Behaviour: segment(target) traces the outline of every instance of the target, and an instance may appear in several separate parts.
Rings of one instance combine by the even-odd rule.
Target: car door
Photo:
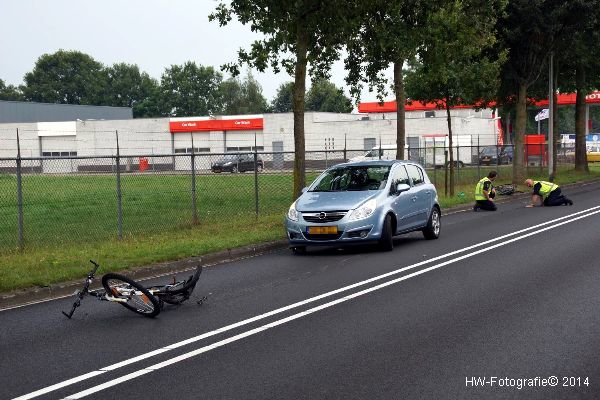
[[[240,156],[239,168],[240,172],[243,172],[248,171],[252,169],[252,162],[250,159],[248,154],[244,154]]]
[[[405,192],[399,194],[394,191],[398,184],[405,184],[410,186],[411,184],[410,178],[404,165],[398,164],[391,172],[392,179],[390,196],[392,196],[391,208],[392,208],[395,214],[397,222],[397,233],[415,228],[417,211],[415,202],[412,200],[413,194],[413,188]]]
[[[405,166],[412,183],[411,192],[411,196],[410,198],[413,203],[415,212],[415,226],[423,226],[427,223],[429,211],[431,207],[432,197],[431,191],[426,184],[424,173],[420,167],[416,165],[409,164]]]

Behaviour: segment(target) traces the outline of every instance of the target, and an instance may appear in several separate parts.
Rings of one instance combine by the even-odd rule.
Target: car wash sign
[[[226,116],[217,118],[205,117],[171,118],[169,124],[171,133],[184,132],[198,132],[221,131],[240,131],[249,130],[254,131],[263,129],[263,115],[250,115],[248,116]]]

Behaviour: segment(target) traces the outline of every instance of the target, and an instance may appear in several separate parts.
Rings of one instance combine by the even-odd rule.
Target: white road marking
[[[104,372],[111,371],[154,356],[254,322],[316,301],[355,288],[443,259],[458,254],[480,247],[532,230],[541,229],[465,255],[385,283],[357,293],[361,295],[441,267],[513,242],[586,217],[600,213],[600,205],[523,229],[442,255],[350,285],[253,317],[158,349],[111,365],[98,370],[19,397],[14,400],[30,399],[49,392],[92,377]],[[167,363],[171,364],[229,343],[301,317],[350,299],[357,297],[356,293],[274,322],[193,351],[143,370],[151,371],[162,368],[162,364]],[[87,395],[111,386],[114,380],[85,391]],[[68,398],[81,398],[76,396],[84,392],[80,392]],[[555,225],[551,224],[564,220],[568,220]],[[87,392],[95,388],[100,388],[91,392]],[[599,210],[584,215],[593,210]],[[578,215],[580,216],[572,219],[568,219]],[[547,225],[552,226],[542,228]]]
[[[13,400],[25,400],[34,398],[51,392],[62,388],[101,374],[105,373],[107,371],[102,371],[93,371],[88,373],[56,384],[36,391],[16,398]]]
[[[531,232],[508,240],[446,261],[418,271],[392,280],[364,290],[347,295],[343,297],[321,305],[273,322],[197,349],[135,372],[93,387],[66,397],[66,399],[71,400],[79,399],[91,394],[98,392],[122,382],[135,378],[148,372],[155,371],[228,344],[311,314],[361,296],[381,289],[397,283],[423,274],[445,266],[509,244],[563,225],[600,213],[600,209],[593,212],[543,228],[537,231]]]

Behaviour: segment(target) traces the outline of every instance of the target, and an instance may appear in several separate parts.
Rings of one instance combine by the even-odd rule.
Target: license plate
[[[316,235],[323,234],[337,234],[338,232],[337,226],[312,226],[308,227],[308,233],[311,234],[318,234]]]

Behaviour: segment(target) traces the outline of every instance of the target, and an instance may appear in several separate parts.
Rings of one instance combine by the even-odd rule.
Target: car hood
[[[370,191],[342,191],[338,192],[306,192],[296,201],[296,209],[301,212],[320,211],[345,211],[357,208],[368,199],[376,196],[378,192]]]

